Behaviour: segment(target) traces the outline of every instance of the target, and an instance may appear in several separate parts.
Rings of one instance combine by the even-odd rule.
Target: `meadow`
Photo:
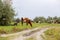
[[[43,28],[43,27],[60,27],[60,24],[49,24],[49,23],[41,23],[41,24],[40,23],[32,23],[33,25],[32,27],[30,25],[26,26],[25,22],[24,25],[22,26],[20,22],[17,26],[0,26],[0,34],[11,34],[11,33],[16,33],[16,32],[19,32],[24,30],[28,30],[28,29],[37,28],[38,27],[38,28]],[[9,38],[7,37],[6,38],[0,37],[0,40],[8,40]],[[58,30],[55,30],[56,32],[53,33],[54,34],[57,32],[58,35],[60,31],[59,30],[60,30],[60,29],[57,28]],[[51,35],[48,33],[51,32],[51,31],[47,31],[45,32],[46,35]],[[52,33],[54,31],[54,29],[52,29]],[[32,40],[32,39],[29,39],[29,40]],[[59,31],[59,32],[56,31]],[[48,40],[48,39],[45,39]],[[48,36],[47,37],[48,38]],[[50,38],[49,38],[51,40]],[[57,35],[56,35],[57,36]]]
[[[52,28],[46,31],[45,30],[45,35],[44,40],[60,40],[60,27],[54,27],[56,28]]]
[[[60,24],[53,24],[43,23],[39,24],[41,23],[31,23],[33,24],[32,28],[29,24],[27,27],[25,23],[22,27],[21,23],[20,23],[16,26],[0,26],[0,34],[6,34],[18,32],[25,30],[34,28],[39,27],[39,28],[46,27],[51,27],[55,26],[53,27],[57,26],[55,27],[60,27]]]
[[[27,29],[31,29],[36,27],[43,27],[43,26],[47,26],[48,24],[45,23],[39,24],[39,23],[32,23],[33,25],[32,27],[29,25],[28,26],[24,23],[24,25],[22,26],[20,22],[17,26],[0,26],[0,34],[5,34],[6,33],[9,34],[10,33],[20,32],[20,31],[27,30]],[[3,31],[5,31],[3,32]],[[5,33],[4,32],[5,32]]]

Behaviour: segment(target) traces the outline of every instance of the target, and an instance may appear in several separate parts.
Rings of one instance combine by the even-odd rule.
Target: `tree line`
[[[52,17],[48,16],[48,18],[42,17],[35,17],[33,20],[34,22],[39,23],[60,23],[60,17],[54,16],[56,17]]]

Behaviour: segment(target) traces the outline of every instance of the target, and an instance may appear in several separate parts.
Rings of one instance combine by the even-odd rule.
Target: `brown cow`
[[[21,21],[22,26],[24,21],[25,22],[27,26],[29,23],[32,28],[32,24],[30,19],[28,18],[23,18],[22,16]]]

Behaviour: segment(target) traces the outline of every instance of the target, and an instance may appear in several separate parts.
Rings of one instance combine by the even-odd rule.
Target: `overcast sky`
[[[31,19],[36,17],[37,16],[42,16],[46,17],[50,16],[54,17],[52,16],[58,16],[59,18],[60,14],[60,0],[13,0],[13,6],[15,9],[16,13],[18,13],[16,17],[20,18],[23,17],[27,17],[31,18]]]

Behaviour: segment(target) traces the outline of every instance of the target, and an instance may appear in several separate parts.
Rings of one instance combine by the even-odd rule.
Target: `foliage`
[[[34,22],[38,23],[39,19],[40,18],[36,17],[34,18]]]
[[[48,16],[47,21],[47,23],[52,23],[53,20],[52,17]]]
[[[18,23],[20,22],[20,19],[18,18],[14,21]]]
[[[54,16],[56,17],[52,17],[48,16],[48,18],[42,17],[36,17],[34,18],[34,22],[39,23],[37,22],[44,23],[60,23],[60,17]]]
[[[8,4],[5,4],[0,0],[0,25],[9,25],[14,17],[15,13],[14,15],[14,11],[12,7],[7,5]]]
[[[37,24],[39,22],[42,23],[46,22],[46,19],[43,17],[35,17],[34,20]]]
[[[47,20],[43,17],[39,17],[39,20],[41,23],[45,23],[46,21]]]

